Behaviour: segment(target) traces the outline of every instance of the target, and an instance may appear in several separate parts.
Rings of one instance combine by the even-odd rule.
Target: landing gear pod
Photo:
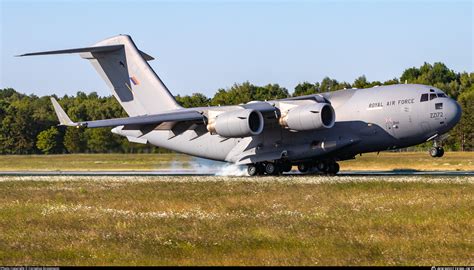
[[[217,115],[214,119],[210,119],[209,123],[207,126],[208,131],[215,133],[223,137],[231,138],[244,137],[259,135],[263,130],[264,124],[264,120],[262,114],[258,111],[250,109],[238,109]]]
[[[330,104],[326,103],[313,103],[315,104],[303,105],[297,106],[289,110],[283,115],[280,117],[279,121],[280,125],[296,131],[314,130],[317,129],[332,128],[335,122],[335,114],[334,110]]]

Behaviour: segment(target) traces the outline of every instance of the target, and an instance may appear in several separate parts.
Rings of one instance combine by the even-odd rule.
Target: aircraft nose
[[[445,113],[446,113],[448,127],[451,128],[455,126],[459,121],[460,120],[462,111],[460,106],[454,99],[450,99],[448,103],[447,101]]]

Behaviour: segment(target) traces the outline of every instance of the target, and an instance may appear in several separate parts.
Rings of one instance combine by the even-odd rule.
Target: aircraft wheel
[[[265,168],[265,173],[269,175],[273,175],[274,174],[277,172],[277,169],[274,163],[268,162],[270,163],[266,163]]]
[[[251,165],[248,165],[247,171],[249,175],[250,176],[254,176],[258,174],[259,172],[257,165],[253,164],[249,164]]]
[[[308,172],[310,167],[309,164],[305,163],[301,163],[296,167],[298,167],[298,171],[302,173],[304,173]]]
[[[328,171],[328,167],[329,167],[327,163],[323,161],[319,162],[317,164],[317,169],[322,172],[326,172]]]
[[[434,157],[438,157],[439,153],[439,151],[438,147],[432,147],[429,152],[431,157],[436,158]]]
[[[290,172],[292,168],[292,164],[290,163],[283,163],[281,166],[281,170],[284,172]]]
[[[265,167],[262,163],[258,163],[256,164],[257,168],[257,171],[258,175],[264,175],[265,173]]]
[[[328,166],[327,173],[330,175],[336,175],[339,171],[340,167],[338,163],[334,162],[335,163],[330,163]]]
[[[444,154],[444,148],[442,147],[437,147],[438,149],[438,153],[437,157],[442,157]]]

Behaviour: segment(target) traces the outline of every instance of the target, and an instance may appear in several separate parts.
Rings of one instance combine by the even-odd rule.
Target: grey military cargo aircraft
[[[338,161],[353,159],[357,154],[402,148],[432,140],[436,143],[429,153],[434,157],[441,157],[445,151],[436,142],[461,120],[461,109],[457,102],[435,87],[415,84],[401,84],[362,89],[348,89],[332,92],[267,101],[252,101],[248,103],[230,106],[182,108],[147,62],[155,58],[139,50],[129,35],[119,35],[99,42],[91,47],[23,54],[19,56],[79,53],[81,57],[89,60],[107,84],[115,97],[130,117],[124,118],[73,122],[53,97],[51,100],[61,125],[92,128],[103,127],[113,127],[111,132],[124,136],[131,142],[154,145],[194,156],[248,166],[248,175],[274,175],[290,171],[295,164],[302,173],[320,172],[333,175],[339,172]]]

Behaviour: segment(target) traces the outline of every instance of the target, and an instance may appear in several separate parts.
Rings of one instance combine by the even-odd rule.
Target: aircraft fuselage
[[[363,89],[349,89],[321,94],[333,105],[336,116],[336,122],[332,128],[310,131],[293,131],[280,126],[276,118],[270,117],[265,117],[265,127],[262,133],[256,136],[240,138],[224,138],[216,134],[210,134],[203,124],[174,136],[167,130],[155,130],[143,136],[151,143],[157,146],[200,157],[216,160],[246,164],[269,160],[285,159],[295,163],[306,160],[323,159],[330,158],[336,160],[352,158],[355,154],[401,148],[419,144],[447,132],[459,121],[461,112],[460,108],[456,101],[448,97],[439,89],[423,85],[402,84]],[[311,96],[305,96],[297,99],[311,98]]]

